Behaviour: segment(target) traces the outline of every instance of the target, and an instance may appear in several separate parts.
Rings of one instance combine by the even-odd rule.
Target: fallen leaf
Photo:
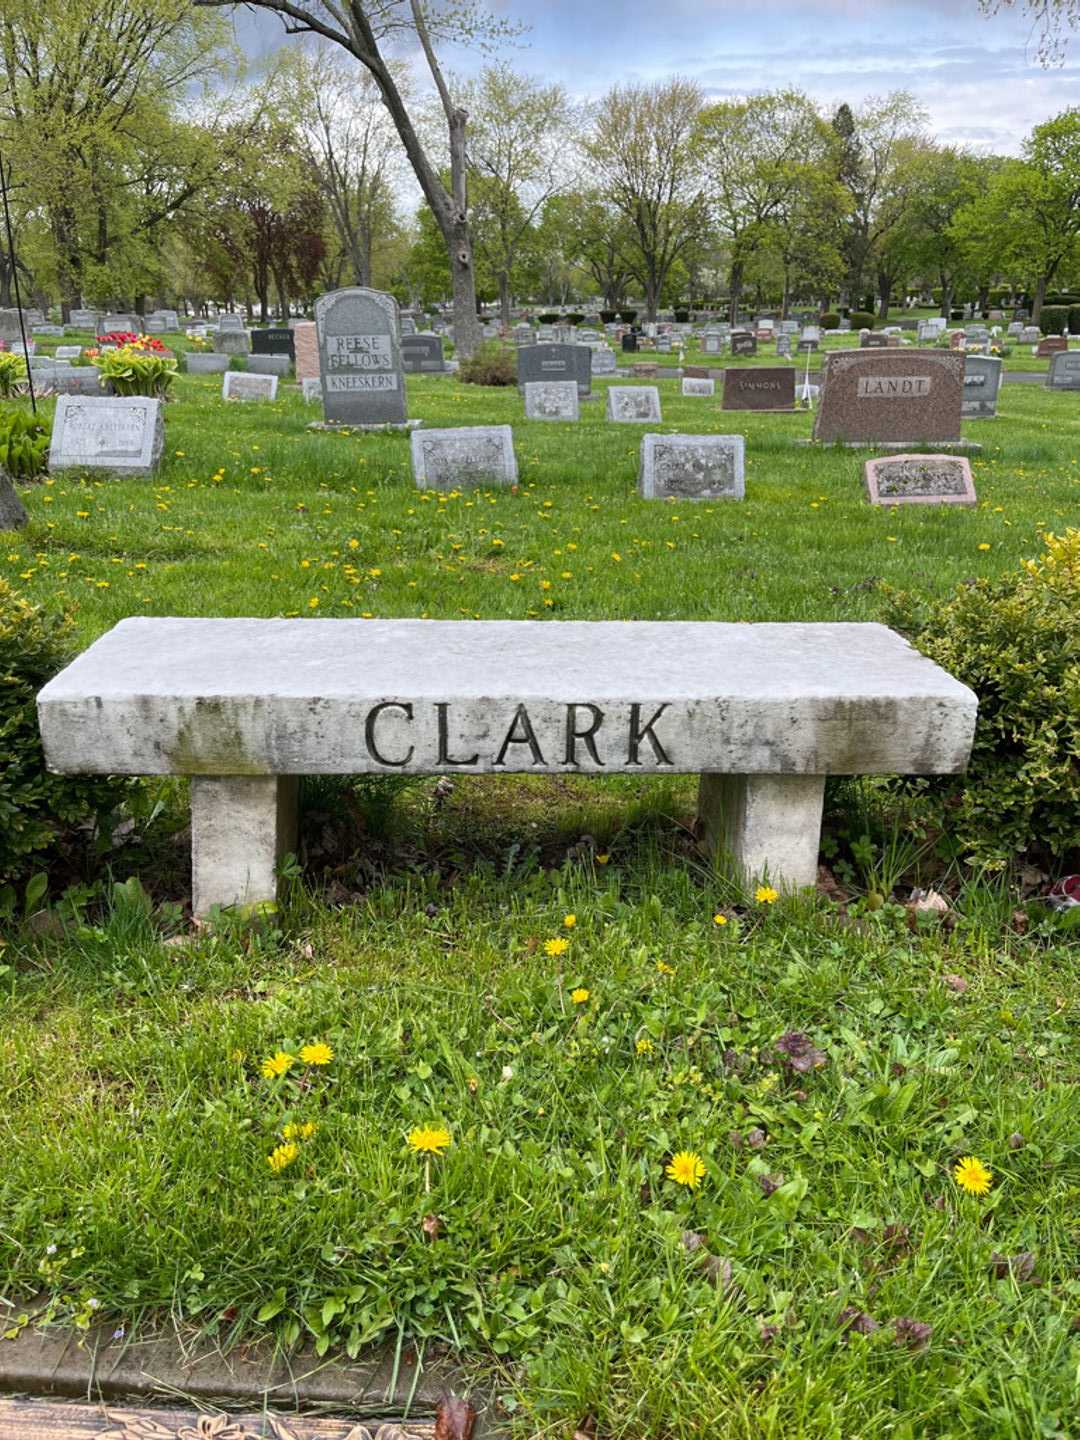
[[[851,1332],[865,1335],[869,1335],[880,1328],[879,1324],[869,1314],[860,1311],[853,1307],[846,1307],[839,1315],[837,1321],[838,1328],[843,1332]]]
[[[969,987],[967,980],[961,976],[956,974],[947,974],[943,976],[943,982],[947,988],[955,993],[965,993]]]
[[[767,1197],[771,1196],[784,1182],[784,1176],[781,1172],[776,1174],[766,1174],[758,1176],[758,1182],[763,1194]]]
[[[895,1336],[894,1343],[899,1346],[903,1345],[914,1351],[924,1351],[928,1346],[934,1328],[931,1324],[918,1321],[909,1317],[902,1317],[895,1320],[894,1325]]]
[[[442,1221],[438,1215],[431,1214],[424,1217],[422,1223],[422,1229],[426,1238],[432,1241],[438,1239],[442,1228]]]
[[[826,1064],[827,1054],[815,1047],[809,1036],[803,1032],[793,1031],[782,1034],[775,1043],[775,1049],[783,1055],[787,1064],[798,1073],[805,1073]]]
[[[1004,1256],[994,1251],[991,1256],[991,1271],[996,1279],[1014,1278],[1019,1283],[1028,1283],[1037,1284],[1041,1283],[1035,1275],[1035,1258],[1033,1252],[1021,1252],[1012,1256]]]
[[[437,1407],[434,1440],[471,1440],[477,1413],[468,1401],[460,1397],[448,1396],[441,1401]]]
[[[1014,1132],[1008,1138],[1008,1145],[1010,1149],[1015,1151],[1023,1147],[1026,1143],[1026,1137],[1020,1132]]]

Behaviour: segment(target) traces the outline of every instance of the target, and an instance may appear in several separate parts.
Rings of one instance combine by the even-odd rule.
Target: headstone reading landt
[[[745,441],[741,435],[662,435],[649,433],[642,437],[638,492],[645,498],[691,500],[742,499],[745,491],[744,472]]]
[[[397,301],[389,294],[361,287],[351,287],[324,294],[315,304],[315,321],[318,335],[325,418],[328,423],[358,427],[406,424],[405,391],[398,334]]]
[[[518,475],[511,427],[506,425],[417,430],[411,436],[411,455],[416,488],[447,491],[479,485],[516,485]]]
[[[145,397],[85,397],[61,395],[56,404],[49,456],[49,470],[54,473],[64,469],[89,469],[136,476],[152,474],[158,465],[164,445],[163,401]]]
[[[926,442],[959,442],[965,358],[961,352],[907,349],[887,352],[853,351],[829,355],[825,362],[823,393],[814,428],[814,439],[825,442],[867,443],[903,446]]]

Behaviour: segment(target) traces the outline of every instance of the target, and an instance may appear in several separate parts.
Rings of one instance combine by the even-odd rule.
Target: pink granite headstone
[[[295,352],[295,372],[297,381],[301,382],[305,379],[318,379],[320,375],[319,355],[315,322],[299,322],[294,327],[293,333]]]
[[[943,454],[901,454],[868,460],[863,470],[869,500],[872,504],[887,506],[907,504],[943,504],[974,506],[977,501],[970,464],[966,457]]]

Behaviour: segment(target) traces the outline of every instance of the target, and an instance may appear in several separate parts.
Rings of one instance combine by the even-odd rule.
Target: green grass
[[[349,1351],[377,1338],[453,1349],[478,1382],[494,1386],[517,1437],[566,1434],[589,1413],[605,1440],[848,1440],[853,1437],[1019,1440],[1076,1433],[1080,1134],[1076,1034],[1077,949],[1043,924],[1018,934],[1008,881],[950,873],[951,923],[915,924],[901,905],[857,899],[872,875],[851,877],[852,902],[741,903],[689,843],[690,782],[462,779],[441,799],[427,780],[401,787],[314,785],[307,796],[307,875],[290,880],[276,930],[186,930],[174,905],[185,885],[178,784],[149,792],[166,806],[111,863],[146,882],[54,899],[53,934],[10,926],[1,960],[0,1285],[14,1327],[29,1295],[44,1291],[58,1320],[105,1313],[129,1325],[171,1312],[229,1347],[262,1333]],[[875,511],[862,499],[862,452],[797,448],[811,417],[727,414],[660,381],[666,428],[747,435],[747,500],[741,504],[644,503],[635,494],[640,428],[605,423],[602,397],[576,426],[523,421],[517,393],[410,378],[409,410],[429,424],[514,423],[520,488],[423,496],[411,486],[405,437],[314,434],[294,389],[273,404],[222,405],[219,379],[180,378],[167,418],[166,460],[155,480],[55,481],[23,492],[32,526],[0,544],[0,574],[35,601],[74,609],[81,644],[128,614],[859,619],[882,613],[878,581],[940,595],[969,576],[999,574],[1039,551],[1039,534],[1077,520],[1079,412],[1071,395],[1017,387],[1003,391],[1000,420],[970,423],[979,509]],[[320,1039],[334,1047],[333,1063],[264,1080],[261,1059]],[[403,1136],[422,1123],[445,1124],[453,1143],[426,1175]],[[996,1176],[989,1198],[964,1197],[949,1172],[964,1154],[977,1154]],[[266,1164],[286,1124],[312,1120],[319,1130],[279,1175]],[[702,1154],[706,1178],[693,1193],[664,1178],[665,1162],[684,1147]],[[809,1034],[825,1063],[796,1074],[774,1044],[791,1030]],[[1039,1283],[992,1273],[994,1255],[1032,1254]],[[896,1342],[903,1317],[934,1327],[923,1351]],[[851,1306],[881,1328],[850,1335],[839,1318]],[[864,789],[837,796],[841,814],[863,815]],[[701,1234],[712,1272],[681,1238]]]

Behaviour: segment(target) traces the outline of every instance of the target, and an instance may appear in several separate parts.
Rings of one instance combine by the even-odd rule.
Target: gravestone
[[[78,345],[64,345],[55,347],[54,356],[56,360],[72,360],[78,358],[82,352],[82,347]]]
[[[402,365],[405,373],[445,373],[446,369],[441,340],[437,335],[426,333],[403,334],[401,342]]]
[[[400,319],[400,334],[402,339],[416,334],[416,325],[414,319],[410,316],[402,315]]]
[[[246,362],[246,373],[287,377],[291,368],[290,355],[281,353],[267,354],[253,354],[248,355]]]
[[[1046,336],[1041,339],[1037,345],[1036,354],[1037,358],[1045,358],[1057,353],[1066,352],[1068,348],[1068,339],[1063,336]]]
[[[216,318],[216,325],[219,330],[232,330],[236,331],[247,330],[243,315],[230,312],[222,312]]]
[[[362,287],[350,287],[325,294],[317,300],[315,310],[325,418],[328,423],[354,426],[406,424],[405,389],[400,350],[397,301],[389,294]]]
[[[638,349],[638,336],[632,332],[622,334],[620,342],[621,350],[625,353],[636,353]]]
[[[706,379],[711,377],[711,372],[708,367],[689,365],[685,365],[682,370],[683,376],[687,378]]]
[[[79,329],[94,331],[96,334],[100,317],[97,311],[83,309],[81,310],[71,310],[70,315],[70,324]]]
[[[590,375],[608,375],[617,373],[617,363],[615,353],[606,346],[591,350]]]
[[[15,489],[11,479],[0,466],[0,532],[16,531],[25,527],[28,522],[28,515]]]
[[[65,362],[63,367],[53,366],[41,372],[33,371],[32,377],[36,390],[40,393],[44,388],[58,395],[68,395],[100,397],[111,393],[111,386],[102,384],[99,371],[94,366],[72,367]]]
[[[518,476],[511,426],[501,425],[436,429],[414,431],[411,440],[411,453],[414,478],[417,488],[447,491],[479,485],[516,485]]]
[[[888,456],[867,461],[864,467],[864,478],[870,504],[889,506],[909,504],[943,504],[974,506],[977,502],[969,460],[964,456],[916,454]]]
[[[978,355],[967,352],[965,358],[962,415],[964,419],[995,418],[997,400],[1001,381],[1002,361],[997,357]]]
[[[681,385],[681,394],[685,397],[712,397],[715,393],[715,381],[711,378],[697,378],[684,376]]]
[[[285,355],[291,359],[295,354],[293,330],[283,327],[277,328],[257,328],[250,332],[251,354],[256,355]]]
[[[800,341],[812,341],[819,345],[822,337],[822,332],[820,326],[814,325],[807,325],[802,330],[800,337]]]
[[[990,339],[990,334],[989,330],[985,325],[979,324],[965,326],[964,333],[967,339],[974,341],[980,342]]]
[[[318,338],[316,325],[312,321],[297,322],[293,329],[294,357],[294,367],[296,378],[300,381],[320,378]]]
[[[860,349],[888,348],[890,344],[890,338],[882,332],[860,331]]]
[[[641,363],[630,366],[631,375],[636,378],[656,378],[660,372],[660,367],[654,363]]]
[[[588,347],[574,344],[546,343],[520,347],[517,352],[517,382],[519,387],[529,382],[573,379],[577,382],[579,398],[588,398],[591,393],[592,352]]]
[[[320,401],[322,392],[320,377],[306,377],[300,381],[303,402],[308,403]]]
[[[639,492],[644,498],[690,500],[743,499],[745,490],[744,471],[745,440],[740,435],[670,435],[646,434],[642,439],[639,478]]]
[[[233,371],[224,372],[223,378],[222,399],[227,400],[276,400],[278,375]]]
[[[670,334],[664,334],[657,337],[655,346],[657,353],[671,353],[672,347],[672,340]]]
[[[1014,337],[1019,338],[1024,328],[1021,322],[1017,321],[1013,321],[1007,326],[1006,333],[1009,337]]]
[[[230,327],[225,329],[218,329],[213,338],[213,348],[216,353],[229,356],[246,355],[250,352],[250,342],[248,332],[241,328]]]
[[[724,344],[724,336],[717,333],[708,333],[703,336],[702,343],[702,353],[706,355],[713,355],[717,356],[723,354]]]
[[[107,313],[102,320],[100,333],[107,334],[117,332],[137,332],[140,328],[137,319],[128,314],[120,313]]]
[[[57,325],[45,323],[37,323],[32,326],[33,334],[37,336],[59,338],[64,336],[64,329],[62,325]]]
[[[93,469],[134,476],[149,475],[155,471],[162,453],[164,441],[163,401],[144,397],[85,397],[61,395],[56,404],[49,455],[49,468],[52,474],[64,469]]]
[[[799,354],[816,353],[819,348],[819,340],[811,338],[801,338],[798,342],[797,349]]]
[[[532,344],[534,337],[532,327],[528,325],[521,325],[513,327],[512,338],[514,343],[519,346]]]
[[[1046,384],[1047,388],[1066,390],[1080,390],[1080,350],[1076,351],[1059,351],[1051,357],[1051,362],[1047,375]]]
[[[792,353],[791,345],[792,341],[791,334],[783,333],[778,335],[776,342],[776,354],[777,358],[790,358]]]
[[[579,419],[579,396],[576,382],[572,379],[563,381],[536,381],[526,382],[523,387],[525,417],[529,419],[575,421]]]
[[[607,420],[623,423],[662,423],[660,401],[658,388],[654,386],[609,386],[607,393]]]
[[[1041,330],[1036,326],[1024,326],[1021,331],[1020,336],[1020,343],[1025,344],[1031,344],[1035,345],[1039,343],[1041,339]]]
[[[757,340],[754,335],[744,332],[734,332],[731,337],[731,352],[733,357],[748,356],[754,356],[757,352]]]
[[[152,335],[160,335],[164,334],[166,328],[164,322],[157,317],[153,316],[146,316],[143,322],[143,328],[145,334]]]
[[[796,371],[794,367],[784,366],[740,370],[732,369],[725,370],[722,410],[787,411],[794,407]]]
[[[850,351],[825,357],[825,388],[815,422],[814,439],[826,442],[905,444],[959,441],[965,357],[953,351],[907,351],[884,354]]]

